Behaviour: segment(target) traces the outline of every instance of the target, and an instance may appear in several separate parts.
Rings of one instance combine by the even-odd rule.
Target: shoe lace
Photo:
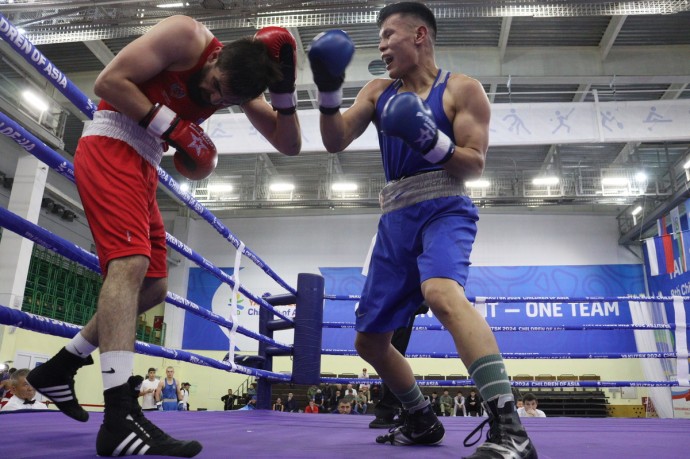
[[[471,447],[477,443],[481,440],[484,427],[487,423],[490,423],[490,418],[486,418],[464,439],[463,444],[466,447]],[[487,439],[488,441],[492,428],[491,430],[492,425],[490,424],[490,428],[487,434]],[[476,439],[470,443],[475,434],[478,434]]]

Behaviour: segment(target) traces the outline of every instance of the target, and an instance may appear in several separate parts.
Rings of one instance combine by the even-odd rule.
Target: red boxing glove
[[[281,27],[270,26],[261,29],[255,34],[254,38],[263,42],[268,47],[270,57],[280,64],[283,77],[281,80],[268,86],[271,97],[271,104],[279,113],[289,115],[295,113],[297,102],[297,96],[295,87],[296,75],[296,41],[290,32],[286,29]]]
[[[177,170],[184,176],[192,180],[200,180],[209,176],[215,168],[217,163],[217,151],[213,142],[199,125],[182,119],[166,105],[156,104],[147,115],[139,124],[146,128],[148,132],[164,140],[177,150],[174,156],[174,164]]]

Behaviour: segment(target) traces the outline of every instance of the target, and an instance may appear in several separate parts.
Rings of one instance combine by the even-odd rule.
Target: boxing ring
[[[238,326],[234,313],[229,320],[169,291],[165,301],[231,331],[229,361],[220,361],[188,351],[136,342],[135,349],[137,353],[181,361],[254,377],[258,379],[257,411],[147,413],[147,417],[174,437],[199,440],[205,447],[198,457],[216,457],[350,458],[359,456],[417,458],[421,452],[438,458],[463,456],[475,449],[462,447],[462,440],[480,421],[470,417],[441,417],[446,430],[446,439],[442,445],[421,450],[417,447],[405,448],[376,444],[374,440],[380,431],[367,429],[371,417],[333,415],[317,416],[269,411],[272,384],[371,383],[377,380],[321,378],[321,355],[356,355],[352,350],[321,349],[322,329],[327,328],[353,328],[352,323],[323,323],[323,300],[353,300],[352,296],[341,297],[324,293],[324,277],[307,273],[299,274],[297,288],[291,287],[189,193],[183,191],[169,174],[158,168],[159,181],[191,209],[216,229],[238,251],[235,266],[239,266],[240,255],[245,255],[288,293],[264,298],[247,291],[236,277],[230,276],[172,235],[166,234],[167,245],[260,306],[259,333]],[[690,428],[690,419],[553,418],[525,419],[524,423],[542,458],[620,458],[643,457],[679,458],[688,456],[688,445],[682,442]],[[7,434],[0,446],[2,457],[13,458],[55,457],[62,458],[94,457],[94,442],[103,413],[92,412],[88,423],[71,422],[59,412],[20,412],[0,415],[0,424],[6,427]],[[685,314],[678,313],[673,324],[628,324],[545,327],[492,327],[496,333],[523,332],[626,329],[674,331],[677,349],[660,352],[579,354],[551,353],[505,353],[507,359],[591,359],[650,358],[675,359],[677,367],[676,379],[653,381],[511,381],[514,387],[651,387],[688,386],[688,357]],[[0,207],[0,226],[97,272],[99,268],[97,257],[86,250]],[[12,134],[8,136],[55,171],[74,182],[73,165],[11,119],[0,113],[0,120]],[[0,305],[0,324],[67,338],[74,336],[81,327]],[[72,103],[90,118],[96,106],[70,82],[62,85],[50,80]],[[234,355],[232,337],[235,332],[259,341],[259,357],[247,359]],[[11,40],[6,40],[40,72],[53,65],[28,42],[18,45]],[[292,356],[292,374],[273,373],[273,357]],[[684,307],[687,297],[617,297],[621,301],[680,302]],[[473,386],[471,379],[419,381],[424,386]],[[280,343],[273,339],[273,331],[294,329],[294,344]],[[477,308],[489,301],[506,303],[524,301],[526,298],[472,298]],[[296,304],[295,320],[279,312],[275,306]],[[408,357],[453,358],[458,355],[446,354],[408,355]],[[436,325],[425,329],[442,331],[443,327]],[[571,300],[592,301],[589,297]]]

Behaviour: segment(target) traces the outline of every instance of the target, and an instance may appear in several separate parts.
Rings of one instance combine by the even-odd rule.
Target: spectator
[[[277,397],[275,402],[272,407],[273,412],[274,411],[278,411],[282,412],[285,411],[285,407],[280,397]]]
[[[317,407],[318,407],[320,411],[325,411],[325,403],[323,394],[321,389],[317,389],[316,393],[314,395],[313,399]]]
[[[344,398],[339,401],[337,408],[333,413],[340,414],[359,414],[354,410],[352,408],[352,404],[346,399]]]
[[[228,393],[225,395],[221,397],[221,401],[223,401],[224,405],[224,409],[225,411],[229,410],[233,410],[235,402],[238,397],[237,395],[234,395],[232,389],[228,389]]]
[[[6,412],[22,410],[47,410],[47,405],[39,401],[35,400],[36,392],[34,388],[27,382],[26,377],[29,373],[29,369],[26,368],[15,371],[10,378],[10,385],[12,393],[14,394],[2,408],[1,412]]]
[[[187,411],[190,409],[189,402],[189,397],[191,384],[187,382],[182,383],[181,393],[182,397],[178,405],[178,409],[181,411]]]
[[[369,375],[367,371],[367,368],[363,368],[362,371],[362,372],[359,376],[360,379],[369,379]],[[369,388],[369,384],[367,383],[361,383],[363,384],[359,384],[358,389],[361,391],[365,386],[368,390]]]
[[[477,393],[475,389],[472,389],[469,396],[466,398],[465,403],[466,411],[468,416],[481,416],[482,412],[481,403],[481,399]]]
[[[247,402],[245,406],[239,409],[240,410],[252,410],[256,409],[256,396],[252,396]]]
[[[458,391],[456,397],[454,397],[454,405],[453,416],[457,416],[459,415],[463,416],[467,416],[465,408],[465,398],[461,391]]]
[[[248,401],[252,399],[251,398],[257,395],[257,384],[256,382],[252,382],[247,390]]]
[[[546,414],[541,410],[537,409],[538,402],[536,396],[529,392],[524,395],[522,400],[524,406],[516,411],[520,417],[540,417],[545,418]]]
[[[142,381],[139,394],[142,398],[142,403],[141,405],[142,411],[153,411],[157,410],[157,402],[161,400],[156,400],[156,390],[160,384],[156,376],[156,368],[149,368],[147,374],[147,378]]]
[[[0,382],[0,388],[4,392],[0,401],[0,409],[7,404],[14,394],[12,392],[12,387],[11,378],[12,374],[16,371],[16,368],[11,368],[4,373]]]
[[[317,405],[315,403],[313,399],[310,399],[309,402],[308,406],[305,408],[304,412],[307,413],[319,413],[319,409]]]
[[[352,384],[347,384],[343,397],[349,399],[350,403],[354,404],[358,394],[356,389],[354,389]]]
[[[290,392],[289,394],[288,392],[288,397],[285,404],[285,411],[290,412],[297,412],[299,411],[296,400],[295,401],[294,396],[292,392]]]
[[[164,411],[178,411],[178,404],[182,399],[181,389],[174,377],[174,370],[172,366],[166,367],[166,378],[160,381],[155,396],[157,400],[161,402],[160,408]]]
[[[453,398],[449,395],[449,391],[446,389],[444,389],[442,394],[439,399],[440,412],[442,416],[451,416],[452,412],[454,408],[454,403]]]
[[[338,405],[342,395],[341,390],[337,389],[336,389],[330,399],[329,405],[337,408],[337,404]]]
[[[441,412],[440,402],[437,391],[433,391],[431,395],[428,399],[432,410],[438,416],[440,416]]]
[[[360,414],[366,414],[368,407],[368,390],[365,389],[356,396],[354,404],[354,411]]]
[[[331,404],[331,399],[333,396],[333,390],[332,385],[331,387],[329,383],[325,383],[323,386],[322,390],[325,410],[326,412],[330,411],[331,406],[335,406]]]
[[[307,397],[309,400],[313,400],[315,396],[317,391],[319,390],[318,386],[314,385],[311,385],[307,391]]]

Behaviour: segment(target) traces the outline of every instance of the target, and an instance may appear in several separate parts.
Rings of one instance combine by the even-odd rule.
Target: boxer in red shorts
[[[133,375],[136,316],[165,300],[167,289],[165,231],[155,195],[158,181],[157,168],[166,147],[176,149],[174,164],[180,173],[193,180],[203,179],[212,173],[217,161],[216,147],[198,125],[220,108],[239,104],[256,129],[279,151],[287,155],[297,155],[301,148],[300,126],[296,114],[295,69],[295,40],[285,28],[269,27],[261,30],[254,36],[223,45],[201,24],[189,17],[173,16],[162,21],[118,53],[97,78],[94,90],[101,100],[93,120],[84,131],[75,155],[75,174],[77,186],[95,242],[104,278],[96,314],[74,339],[46,363],[33,370],[27,378],[32,386],[49,398],[67,415],[82,422],[88,420],[88,414],[78,403],[74,389],[74,376],[80,367],[94,362],[89,354],[99,347],[104,389],[105,413],[96,441],[96,449],[99,456],[146,455],[193,457],[203,449],[199,442],[175,440],[144,418],[137,400],[142,377]],[[271,94],[271,107],[262,95],[267,86]]]

